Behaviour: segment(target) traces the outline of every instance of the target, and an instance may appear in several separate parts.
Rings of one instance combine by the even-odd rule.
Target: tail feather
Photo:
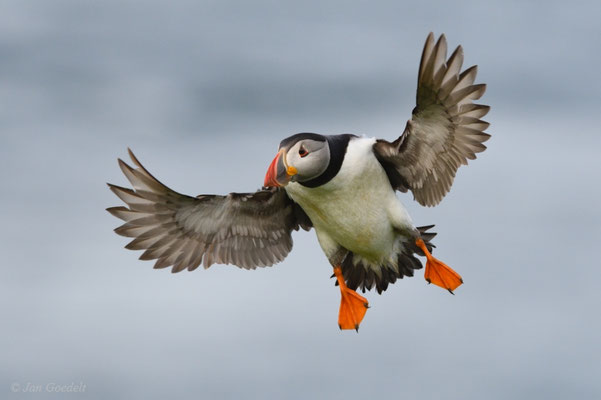
[[[365,265],[363,261],[356,261],[353,253],[349,251],[341,264],[342,272],[346,283],[349,288],[355,290],[359,289],[363,292],[370,290],[375,287],[376,291],[380,294],[387,289],[389,285],[395,283],[397,279],[401,279],[405,276],[410,277],[414,275],[414,270],[421,269],[423,266],[421,262],[415,255],[425,256],[423,252],[412,240],[403,243],[403,250],[397,256],[397,265],[391,265],[388,263],[378,266],[377,270],[371,265]],[[434,225],[418,227],[417,228],[430,253],[435,246],[430,242],[437,234],[429,231]]]

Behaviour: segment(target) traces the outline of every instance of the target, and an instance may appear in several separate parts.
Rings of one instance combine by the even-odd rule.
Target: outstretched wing
[[[291,231],[301,228],[309,230],[312,224],[300,207],[287,197],[285,191],[279,189],[261,190],[254,193],[231,193],[225,196],[207,195],[192,197],[180,194],[163,185],[144,168],[130,150],[129,155],[137,168],[133,168],[119,159],[119,164],[123,172],[132,185],[134,190],[109,184],[111,189],[128,207],[113,207],[106,210],[126,222],[114,231],[120,235],[135,238],[125,247],[134,250],[146,250],[139,258],[145,260],[157,259],[154,268],[164,268],[173,265],[172,272],[178,272],[185,269],[194,270],[202,263],[206,269],[214,263],[231,264],[247,269],[272,265],[283,260],[292,249]]]
[[[473,84],[477,71],[477,66],[473,66],[462,72],[463,54],[462,46],[458,46],[446,62],[447,44],[443,34],[435,44],[433,34],[429,33],[425,44],[419,69],[417,93],[417,104],[403,134],[392,143],[379,139],[374,145],[374,152],[385,169],[392,184],[396,189],[405,192],[410,189],[419,203],[425,206],[433,206],[438,204],[450,189],[459,166],[476,158],[476,154],[487,149],[483,144],[491,135],[483,132],[490,124],[479,119],[487,114],[491,107],[472,103],[483,95],[486,88],[486,84]]]

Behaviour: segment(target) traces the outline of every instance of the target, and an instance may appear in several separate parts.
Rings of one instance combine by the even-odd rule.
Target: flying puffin
[[[368,307],[368,301],[355,291],[375,289],[380,295],[389,285],[423,267],[416,255],[426,257],[425,280],[451,292],[463,283],[461,275],[431,255],[432,226],[416,227],[395,192],[411,190],[417,203],[429,207],[437,205],[450,189],[458,168],[486,149],[483,143],[491,136],[484,132],[489,124],[481,119],[489,110],[489,106],[472,103],[485,93],[485,84],[473,84],[478,69],[475,65],[462,72],[463,52],[461,45],[446,60],[447,44],[443,34],[436,42],[431,32],[425,42],[418,74],[417,103],[402,135],[392,142],[349,134],[335,135],[300,133],[284,139],[267,171],[262,189],[254,193],[231,193],[227,195],[201,195],[193,197],[177,193],[161,183],[146,170],[130,150],[133,167],[119,159],[119,166],[134,189],[109,184],[110,189],[127,205],[106,210],[126,222],[114,232],[134,239],[124,247],[133,250],[143,250],[140,260],[157,260],[153,268],[172,267],[172,272],[195,269],[202,263],[205,269],[214,264],[231,264],[247,269],[270,266],[283,260],[292,249],[291,231],[314,229],[321,247],[332,267],[341,296],[338,322],[340,329],[358,329]]]

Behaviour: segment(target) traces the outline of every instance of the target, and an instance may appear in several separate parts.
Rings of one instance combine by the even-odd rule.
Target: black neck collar
[[[350,139],[358,136],[350,134],[325,136],[329,146],[330,154],[330,161],[328,166],[324,172],[317,177],[305,182],[297,182],[306,187],[313,188],[323,185],[328,182],[337,175],[342,165]]]

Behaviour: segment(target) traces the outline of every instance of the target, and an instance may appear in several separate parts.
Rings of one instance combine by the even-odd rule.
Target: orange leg
[[[347,287],[343,277],[342,272],[340,267],[335,267],[334,272],[341,290],[341,301],[338,321],[340,329],[354,329],[358,331],[359,326],[368,308],[368,301],[353,290]]]
[[[416,240],[416,245],[422,249],[427,259],[424,278],[429,282],[448,290],[452,294],[455,289],[463,283],[463,281],[460,275],[448,266],[439,260],[433,257],[427,248],[423,240],[421,238]]]

